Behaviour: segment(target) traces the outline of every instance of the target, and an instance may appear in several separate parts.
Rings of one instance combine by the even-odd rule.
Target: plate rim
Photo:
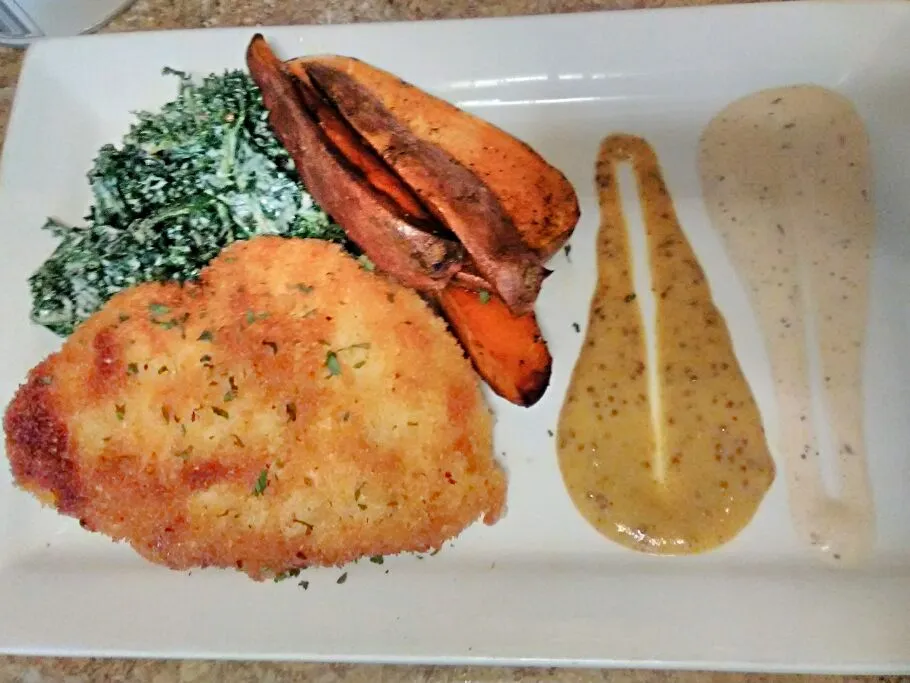
[[[723,671],[761,670],[770,673],[800,672],[835,673],[904,673],[910,671],[910,650],[903,663],[872,668],[863,663],[853,667],[835,664],[828,667],[821,664],[796,665],[759,663],[753,666],[743,661],[664,660],[612,658],[575,659],[480,656],[417,658],[407,655],[320,655],[241,652],[229,653],[215,651],[185,652],[153,652],[141,650],[94,649],[10,648],[0,641],[0,653],[52,656],[73,656],[181,658],[210,658],[255,661],[265,660],[401,664],[408,663],[485,665],[546,666],[600,666],[663,669],[694,670],[708,665],[712,670]],[[781,1],[753,4],[640,9],[618,12],[610,10],[586,13],[565,13],[487,18],[463,18],[437,19],[418,23],[443,24],[465,24],[499,22],[540,22],[563,21],[593,14],[615,17],[619,14],[635,15],[681,13],[721,13],[783,11],[802,6],[872,6],[885,8],[900,7],[900,12],[910,13],[910,6],[903,0],[799,0],[787,2]],[[20,79],[28,77],[29,64],[45,51],[70,41],[145,41],[166,34],[181,38],[200,33],[247,34],[257,31],[280,30],[284,31],[343,28],[350,29],[353,24],[327,24],[318,26],[229,27],[208,29],[182,29],[174,31],[152,31],[141,33],[107,33],[96,35],[46,39],[29,46]],[[398,21],[357,24],[358,30],[373,30],[378,27],[410,27],[419,22]],[[19,128],[17,113],[20,100],[17,94],[10,113],[7,139]],[[0,167],[0,191],[9,169],[8,155],[4,152]],[[0,205],[8,200],[0,194]]]

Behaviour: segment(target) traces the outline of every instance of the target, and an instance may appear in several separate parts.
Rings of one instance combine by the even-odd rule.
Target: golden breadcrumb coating
[[[34,368],[5,415],[6,448],[17,483],[90,529],[130,543],[144,558],[177,569],[208,566],[237,567],[257,579],[307,565],[339,565],[362,556],[434,549],[479,518],[494,524],[505,504],[506,478],[493,458],[490,414],[468,361],[441,321],[415,293],[366,270],[334,244],[321,241],[261,237],[227,247],[194,284],[148,283],[122,292],[77,329],[61,350]]]

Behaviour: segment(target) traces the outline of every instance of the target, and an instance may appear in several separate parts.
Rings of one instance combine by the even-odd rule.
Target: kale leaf
[[[150,280],[186,281],[197,278],[202,268],[231,242],[265,234],[325,239],[345,243],[344,233],[301,187],[291,159],[272,133],[259,90],[248,75],[238,70],[209,76],[197,84],[182,72],[164,69],[180,78],[179,96],[156,112],[141,112],[120,147],[104,145],[87,175],[94,199],[85,226],[70,226],[51,218],[45,226],[61,241],[54,252],[30,279],[33,320],[60,335],[68,335],[119,290]]]

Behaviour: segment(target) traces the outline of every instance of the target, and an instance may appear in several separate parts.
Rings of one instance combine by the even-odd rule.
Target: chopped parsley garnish
[[[251,325],[258,320],[262,320],[269,317],[269,313],[267,312],[260,313],[258,314],[251,310],[247,310],[245,316],[246,322]]]
[[[305,294],[311,293],[313,291],[314,287],[306,285],[305,283],[296,283],[294,286],[297,290]]]
[[[226,403],[232,401],[237,397],[238,389],[233,376],[229,376],[228,380],[229,384],[229,390],[224,394],[223,399]]]
[[[344,232],[302,191],[292,161],[271,130],[258,88],[247,74],[239,70],[211,75],[196,83],[183,73],[167,70],[180,78],[178,96],[156,112],[141,112],[120,145],[102,146],[87,176],[93,199],[84,225],[70,225],[51,217],[44,226],[59,242],[56,250],[31,277],[32,320],[65,337],[118,292],[145,281],[192,281],[226,245],[262,234],[317,238],[346,243]]]
[[[344,572],[336,581],[337,584],[340,585],[345,583],[348,577],[348,573]]]
[[[190,317],[189,313],[185,312],[181,317],[176,317],[168,319],[151,318],[151,322],[165,330],[169,330],[179,326],[183,332],[184,325]]]
[[[634,293],[629,293],[631,294],[627,294],[624,298],[624,302],[629,303],[635,300],[636,298],[636,294]]]
[[[329,372],[329,377],[340,375],[342,371],[341,365],[339,359],[339,354],[343,352],[356,349],[369,350],[372,345],[368,342],[360,342],[336,350],[327,352],[326,357],[325,365]],[[366,364],[366,359],[361,359],[352,365],[356,369],[362,368]],[[321,340],[324,345],[329,343]]]
[[[268,468],[264,468],[260,473],[255,483],[252,492],[254,496],[259,496],[263,495],[268,485]]]
[[[165,315],[170,312],[170,308],[165,305],[157,303],[153,303],[149,305],[149,310],[152,316],[158,316]]]
[[[332,351],[328,351],[326,355],[325,365],[329,372],[329,376],[336,376],[341,374],[341,367],[336,352]]]
[[[209,330],[204,330],[197,339],[197,341],[204,341],[209,342],[213,341],[213,333]]]
[[[308,536],[313,532],[314,526],[308,522],[303,521],[302,519],[298,519],[294,516],[294,524],[301,524],[306,527],[306,535]]]
[[[226,419],[229,418],[229,412],[217,406],[213,406],[212,411],[218,416]]]
[[[479,295],[480,303],[485,304],[489,303],[491,296],[489,292],[485,290],[480,290]]]
[[[301,568],[294,568],[282,572],[276,575],[273,580],[276,583],[285,580],[289,578],[294,578],[298,576],[301,572]]]
[[[384,557],[381,555],[375,555],[370,557],[370,562],[375,564],[382,565],[384,562]]]
[[[120,421],[124,420],[126,410],[125,405],[121,404],[115,404],[115,412],[116,418]]]
[[[137,375],[139,372],[138,363],[132,362],[127,365],[127,374],[132,375]]]
[[[376,267],[370,258],[365,254],[361,254],[357,259],[361,267],[365,270],[371,272],[375,271]]]
[[[309,581],[307,580],[303,580],[298,583],[298,586],[302,587],[305,590],[307,590],[309,586]]]

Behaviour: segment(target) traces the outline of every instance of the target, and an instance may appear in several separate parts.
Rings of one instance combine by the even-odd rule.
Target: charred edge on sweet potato
[[[384,107],[403,122],[419,138],[440,148],[472,172],[489,187],[513,221],[524,243],[544,261],[556,253],[570,236],[579,218],[578,200],[573,187],[564,174],[549,163],[528,144],[489,122],[421,89],[382,69],[352,57],[336,55],[313,55],[292,60],[306,64],[322,64],[347,74],[379,99]],[[373,143],[381,147],[383,131],[377,129]]]
[[[362,180],[361,171],[336,148],[301,103],[295,82],[260,34],[252,39],[247,52],[247,61],[250,72],[263,94],[273,129],[293,159],[304,184],[319,204],[343,226],[348,235],[379,268],[405,285],[421,291],[438,291],[446,286],[463,261],[463,251],[460,245],[425,232],[402,216],[397,204]]]
[[[310,79],[306,71],[299,62],[289,61],[284,64],[293,78],[303,105],[341,155],[361,172],[363,180],[368,183],[377,191],[387,196],[412,223],[436,234],[444,229],[432,216],[408,187],[369,146],[363,139],[341,116],[334,104],[327,100]]]
[[[386,109],[374,94],[343,72],[317,63],[310,63],[305,66],[309,77],[333,103],[344,118],[367,142],[381,140],[381,144],[371,144],[372,149],[389,165],[437,219],[456,235],[472,258],[478,270],[514,313],[521,314],[531,311],[546,273],[537,254],[524,243],[517,228],[496,197],[479,177],[440,148],[420,138]]]

